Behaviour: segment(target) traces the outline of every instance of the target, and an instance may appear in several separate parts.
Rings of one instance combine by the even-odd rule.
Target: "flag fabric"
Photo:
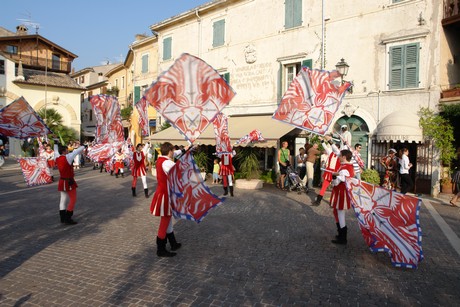
[[[233,90],[221,76],[214,69],[201,59],[184,52],[166,72],[159,76],[156,82],[145,92],[144,96],[149,103],[173,126],[191,143],[195,141],[209,124],[213,121],[217,114],[228,104],[235,94]]]
[[[96,118],[96,128],[95,139],[96,143],[88,152],[87,156],[94,161],[99,162],[107,161],[109,159],[115,154],[122,145],[124,141],[124,134],[119,103],[116,97],[107,95],[95,95],[90,97],[90,102],[93,108],[94,114]]]
[[[135,104],[135,106],[139,114],[139,125],[141,129],[142,136],[148,136],[149,134],[149,130],[148,109],[148,103],[144,96]]]
[[[33,157],[29,158],[19,158],[18,162],[20,165],[25,181],[28,186],[33,186],[47,184],[52,183],[53,181],[51,170],[49,168],[46,159],[41,157]]]
[[[248,134],[242,137],[242,138],[235,142],[234,146],[241,145],[250,144],[248,143],[264,142],[265,140],[262,135],[261,131],[257,129],[255,129]]]
[[[353,178],[347,178],[346,183],[348,192],[365,241],[372,252],[385,252],[389,254],[392,263],[395,267],[416,268],[419,262],[423,260],[423,253],[421,244],[422,238],[419,215],[421,203],[420,199],[415,197],[402,194]]]
[[[204,183],[203,179],[190,151],[188,151],[177,160],[175,165],[170,170],[168,174],[168,180],[169,198],[172,206],[173,216],[177,218],[196,221],[197,223],[201,222],[211,209],[223,203],[224,198],[220,198],[211,192],[211,190]]]
[[[351,86],[351,82],[345,82],[341,85],[333,80],[341,75],[336,71],[313,70],[302,66],[301,70],[293,80],[283,97],[281,102],[273,117],[275,119],[314,133],[324,135],[327,131],[341,103],[343,97],[347,89]]]
[[[228,117],[220,112],[216,117],[213,122],[213,126],[216,139],[216,152],[218,155],[224,153],[232,153],[232,146],[230,140],[228,126]]]
[[[51,131],[47,126],[42,119],[27,102],[23,96],[19,98],[0,110],[0,134],[6,136],[21,139],[26,139],[30,137],[35,137],[44,136],[51,133]]]

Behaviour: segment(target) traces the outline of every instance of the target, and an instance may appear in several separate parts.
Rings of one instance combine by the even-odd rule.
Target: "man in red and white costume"
[[[147,147],[142,144],[140,143],[136,145],[136,150],[133,155],[132,180],[132,196],[135,197],[136,195],[136,190],[137,180],[140,176],[143,184],[145,197],[148,198],[148,188],[146,178],[146,172],[145,151],[149,149],[150,143],[147,143]]]
[[[338,231],[338,236],[330,242],[337,244],[347,244],[347,228],[345,218],[345,211],[351,208],[351,201],[347,192],[345,181],[347,177],[354,177],[354,169],[352,161],[351,163],[352,153],[349,149],[340,150],[340,160],[341,166],[337,172],[332,173],[332,184],[333,186],[330,203],[334,210],[334,215]]]
[[[114,165],[114,171],[117,179],[120,173],[123,178],[124,176],[124,162],[125,156],[123,152],[121,147],[116,153],[114,157],[115,162]]]
[[[85,147],[81,146],[75,149],[70,154],[67,146],[58,146],[57,141],[55,139],[54,151],[56,164],[60,174],[60,178],[58,184],[58,191],[60,191],[61,196],[59,208],[60,208],[60,219],[62,224],[71,225],[78,224],[72,218],[77,196],[76,190],[78,186],[74,178],[74,172],[73,163],[75,156],[80,155],[83,151]],[[66,204],[68,200],[68,206]]]
[[[173,252],[169,252],[166,248],[168,239],[171,246],[171,250],[174,251],[181,247],[181,243],[177,242],[173,231],[172,214],[172,210],[169,198],[167,177],[170,170],[175,164],[172,158],[186,151],[184,150],[186,149],[174,151],[174,147],[170,142],[165,142],[160,147],[161,156],[156,160],[157,180],[157,187],[153,197],[150,210],[152,215],[161,217],[156,241],[157,245],[157,256],[162,257],[172,257],[177,254]]]
[[[223,195],[228,195],[229,190],[230,190],[230,194],[233,198],[234,194],[233,179],[235,169],[232,162],[232,158],[235,154],[235,151],[231,152],[233,153],[228,153],[222,154],[221,159],[221,165],[219,174],[222,178],[224,193]]]
[[[316,199],[313,203],[314,206],[319,206],[328,187],[332,181],[332,173],[337,172],[340,167],[340,160],[339,158],[340,152],[337,146],[333,142],[331,136],[325,136],[325,138],[321,140],[322,145],[328,156],[326,164],[326,168],[323,174],[323,181],[321,189]]]

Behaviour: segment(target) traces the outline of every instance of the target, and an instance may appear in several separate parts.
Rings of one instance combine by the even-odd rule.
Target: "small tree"
[[[241,178],[249,180],[252,179],[259,179],[260,175],[260,167],[257,153],[254,147],[242,147],[236,151],[237,153],[234,159],[239,162],[239,169],[241,176]]]
[[[428,108],[421,108],[419,112],[420,119],[419,123],[423,131],[423,135],[427,138],[434,141],[435,146],[437,147],[440,153],[440,160],[443,165],[450,166],[451,161],[456,157],[455,153],[455,149],[453,145],[454,141],[454,131],[452,126],[449,121],[438,114],[435,115],[433,111]]]
[[[123,120],[129,120],[131,116],[133,109],[134,108],[130,105],[122,109],[121,110],[121,116]]]

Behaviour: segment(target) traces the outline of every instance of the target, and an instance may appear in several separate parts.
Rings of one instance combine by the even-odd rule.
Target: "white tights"
[[[347,211],[344,210],[337,210],[337,212],[340,228],[342,228],[346,226],[345,216],[345,212]]]

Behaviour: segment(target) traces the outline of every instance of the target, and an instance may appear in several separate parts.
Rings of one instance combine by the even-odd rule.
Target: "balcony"
[[[48,71],[58,72],[65,73],[70,73],[71,69],[71,62],[66,61],[61,59],[59,60],[54,60],[33,56],[24,55],[11,53],[6,53],[12,60],[17,61],[21,60],[24,68],[28,68],[41,70],[45,70],[46,66]]]
[[[445,26],[452,24],[460,24],[460,0],[444,0],[444,15],[442,21],[442,25]]]

